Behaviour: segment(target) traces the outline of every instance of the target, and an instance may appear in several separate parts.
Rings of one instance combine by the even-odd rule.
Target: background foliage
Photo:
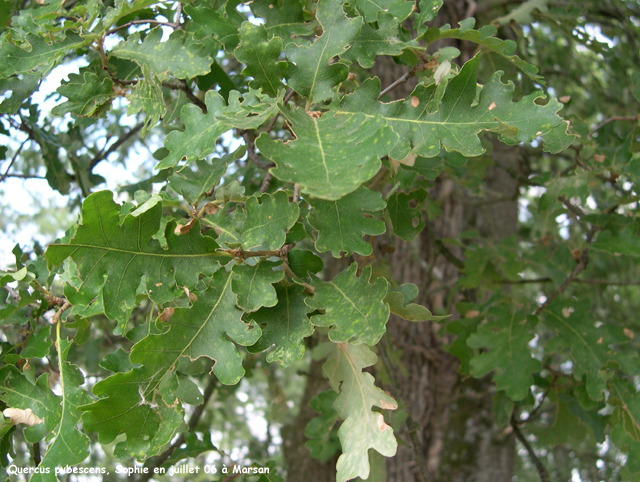
[[[640,124],[639,15],[638,2],[506,1],[290,0],[156,2],[151,0],[23,1],[0,2],[0,104],[2,223],[6,230],[35,225],[36,242],[14,248],[15,262],[0,273],[0,408],[6,411],[0,429],[0,473],[9,467],[107,467],[103,480],[124,480],[115,467],[217,466],[216,480],[230,480],[220,467],[268,467],[270,474],[241,476],[238,480],[280,481],[312,456],[338,480],[388,480],[401,480],[391,458],[406,449],[412,460],[402,463],[416,480],[455,480],[471,468],[469,430],[486,433],[512,457],[499,462],[507,480],[637,480],[640,475],[640,369],[637,356],[638,230]],[[430,334],[431,345],[413,341],[435,365],[450,355],[455,379],[435,416],[450,424],[448,439],[430,420],[414,417],[415,403],[402,395],[412,388],[409,350],[393,333],[417,323]],[[16,179],[35,192],[38,181],[66,197],[66,209],[34,205],[32,221],[14,211]],[[489,401],[490,425],[478,424],[464,394],[469,386]],[[106,166],[139,164],[135,181],[104,190],[115,175]],[[295,435],[305,433],[303,458],[286,457]],[[455,230],[441,229],[455,218],[449,198],[467,206]],[[60,71],[65,79],[47,99],[40,95]],[[422,272],[411,280],[397,274],[400,264]],[[317,418],[297,425],[310,406]],[[324,383],[326,391],[311,394],[311,383]],[[56,480],[56,476],[35,474],[30,480]],[[491,475],[476,469],[473,481]],[[384,68],[401,74],[388,81]],[[188,480],[212,480],[201,472]]]

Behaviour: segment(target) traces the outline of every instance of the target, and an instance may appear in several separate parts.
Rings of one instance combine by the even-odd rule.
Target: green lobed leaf
[[[251,89],[242,95],[242,102],[240,102],[240,93],[234,90],[229,93],[228,106],[223,108],[216,118],[231,127],[238,129],[255,129],[261,126],[264,122],[278,113],[278,103],[282,101],[284,93],[281,92],[274,98],[255,89]]]
[[[548,12],[547,4],[550,0],[527,0],[508,14],[498,18],[493,21],[492,24],[507,25],[513,21],[520,24],[527,24],[535,21],[531,14],[534,9],[536,9],[543,13]]]
[[[344,482],[358,476],[365,480],[369,475],[370,469],[368,454],[370,448],[387,457],[395,456],[397,443],[390,426],[386,424],[382,413],[371,411],[374,406],[390,410],[397,410],[397,403],[380,389],[375,386],[373,376],[363,370],[377,363],[377,357],[367,346],[344,343],[337,343],[333,354],[323,366],[323,371],[335,391],[340,393],[332,406],[344,421],[337,433],[342,446],[342,454],[337,461],[337,482]]]
[[[171,152],[157,164],[156,169],[163,169],[176,166],[183,159],[188,163],[203,158],[212,153],[216,152],[216,142],[219,136],[231,128],[215,117],[226,107],[222,96],[213,90],[208,90],[204,99],[207,109],[206,114],[198,107],[190,103],[181,108],[180,117],[185,126],[185,131],[174,130],[167,135],[164,145]]]
[[[130,362],[129,353],[124,351],[122,348],[118,348],[118,349],[106,355],[102,361],[99,364],[101,367],[107,370],[118,373],[119,372],[127,372],[131,370],[136,367]]]
[[[610,393],[609,402],[611,405],[616,406],[622,426],[629,438],[636,442],[640,442],[640,394],[625,383],[614,379],[610,379],[608,384],[608,388]]]
[[[8,78],[0,78],[0,93],[2,93],[4,98],[0,104],[0,113],[13,115],[17,113],[24,101],[29,98],[39,87],[42,76],[39,72],[32,74],[25,74],[21,76],[12,76]]]
[[[291,228],[298,219],[299,213],[298,204],[289,202],[289,197],[285,191],[278,191],[273,194],[264,193],[260,197],[250,196],[245,203],[246,213],[246,218],[243,226],[240,240],[243,248],[246,250],[257,247],[263,247],[267,250],[276,250],[284,245],[287,230]]]
[[[253,129],[258,127],[277,112],[277,100],[253,90],[245,94],[240,103],[240,93],[232,90],[229,95],[229,105],[226,105],[221,95],[214,90],[209,90],[205,95],[204,101],[208,111],[204,114],[201,109],[192,104],[188,104],[182,107],[180,117],[185,126],[185,131],[175,130],[169,133],[165,139],[165,147],[171,152],[155,166],[159,169],[174,167],[183,159],[188,163],[204,158],[209,155],[216,152],[217,141],[220,135],[232,128],[245,129]]]
[[[161,41],[163,33],[162,28],[156,27],[149,32],[142,42],[140,42],[140,33],[135,33],[129,36],[126,41],[118,44],[111,50],[110,54],[116,57],[133,61],[142,67],[147,66],[152,75],[164,76],[168,74],[180,79],[190,79],[196,76],[208,73],[213,60],[203,45],[194,40],[192,36],[182,30],[174,30],[166,42]]]
[[[260,89],[274,98],[283,87],[282,80],[286,74],[288,64],[284,62],[277,62],[283,49],[283,41],[278,37],[269,38],[268,33],[264,25],[254,25],[248,21],[243,23],[239,31],[240,43],[234,52],[237,60],[245,64],[246,68],[242,71],[242,75],[254,77],[249,83],[249,87]]]
[[[61,407],[61,417],[58,426],[53,430],[54,441],[47,446],[47,450],[42,459],[39,467],[48,467],[51,471],[47,474],[36,473],[31,477],[31,482],[54,482],[58,480],[55,474],[55,467],[71,466],[79,464],[90,455],[89,449],[90,441],[89,437],[77,429],[82,414],[78,407],[92,401],[86,391],[79,387],[84,384],[84,377],[78,367],[68,362],[67,358],[73,342],[61,337],[61,321],[56,324],[56,342],[58,357],[58,368],[60,375],[59,383],[62,395],[60,403]]]
[[[319,0],[317,5],[316,16],[322,28],[322,35],[310,45],[297,45],[295,41],[286,45],[285,50],[287,57],[294,64],[289,67],[287,78],[289,86],[301,95],[309,98],[311,102],[319,102],[331,97],[333,87],[346,79],[349,71],[348,66],[340,62],[330,63],[333,58],[343,53],[359,32],[363,23],[361,17],[347,18],[343,9],[344,0]]]
[[[530,77],[533,81],[544,84],[544,78],[538,74],[538,68],[515,55],[517,44],[511,40],[503,40],[495,37],[497,30],[495,26],[491,25],[486,25],[478,30],[474,30],[475,20],[472,18],[460,22],[461,27],[453,29],[442,27],[441,29],[435,28],[430,28],[421,38],[429,43],[442,39],[451,38],[469,41],[484,47],[501,56],[521,70]]]
[[[221,245],[234,246],[240,246],[240,235],[246,216],[242,209],[238,208],[228,214],[224,209],[220,209],[212,215],[206,216],[202,221],[203,225],[213,228],[218,236],[216,242]]]
[[[399,286],[398,290],[390,290],[385,297],[384,302],[389,305],[391,313],[413,322],[424,321],[429,321],[438,322],[450,316],[435,316],[424,306],[411,302],[417,295],[418,290],[416,286],[410,283]]]
[[[380,81],[376,78],[365,81],[360,89],[349,95],[345,96],[337,113],[342,114],[351,113],[355,116],[365,115],[368,119],[381,115],[399,136],[401,140],[389,154],[395,159],[404,159],[410,152],[427,157],[433,157],[440,153],[441,146],[450,151],[456,151],[467,157],[478,156],[484,152],[479,136],[480,131],[496,131],[504,142],[528,142],[539,136],[543,137],[564,120],[556,114],[563,106],[554,98],[543,106],[535,102],[542,94],[538,92],[525,96],[517,102],[512,102],[514,85],[500,82],[501,72],[494,73],[478,94],[476,81],[479,59],[477,55],[465,64],[460,73],[450,81],[436,112],[428,112],[427,107],[433,96],[436,88],[435,83],[428,86],[419,84],[409,99],[387,103],[377,102],[380,91]]]
[[[381,118],[369,117],[360,114],[348,115],[339,115],[333,112],[325,114],[318,118],[307,114],[301,108],[293,111],[281,107],[281,111],[291,124],[296,139],[285,144],[271,140],[267,133],[263,133],[256,141],[256,146],[265,156],[275,162],[276,167],[271,169],[271,174],[284,181],[298,183],[302,192],[321,199],[336,200],[356,190],[359,186],[377,173],[381,165],[380,158],[387,154],[397,142],[397,136]]]
[[[76,74],[69,74],[69,80],[56,90],[58,93],[68,98],[67,101],[54,107],[51,112],[56,115],[63,116],[67,113],[71,113],[83,117],[89,116],[98,117],[102,115],[110,106],[112,101],[117,95],[113,88],[113,81],[109,78],[104,76],[101,78],[93,72],[85,72],[83,76]]]
[[[322,462],[326,462],[340,450],[341,446],[334,427],[339,419],[338,413],[334,410],[332,406],[338,396],[335,391],[329,390],[318,394],[310,400],[311,407],[316,411],[321,413],[321,415],[310,420],[305,429],[304,433],[308,440],[305,445],[311,452],[311,456]]]
[[[312,252],[313,251],[298,249],[294,249],[288,252],[288,261],[291,271],[297,276],[302,279],[307,278],[309,272],[316,274],[324,269],[324,263],[321,258]]]
[[[173,417],[168,429],[161,426],[168,417],[162,412],[172,407],[177,399],[179,384],[174,380],[176,365],[181,357],[188,357],[191,361],[203,356],[217,361],[212,371],[223,384],[235,385],[243,376],[242,358],[233,342],[246,346],[254,344],[261,334],[261,330],[255,323],[245,324],[241,319],[243,312],[236,307],[236,295],[230,290],[234,275],[232,271],[219,270],[214,275],[206,291],[195,292],[197,299],[191,308],[176,308],[174,314],[166,323],[158,322],[161,333],[151,334],[134,345],[130,357],[131,362],[143,365],[125,373],[118,373],[94,385],[93,393],[102,397],[95,402],[81,407],[86,413],[83,418],[84,427],[88,431],[97,431],[101,443],[109,443],[122,432],[127,434],[128,453],[146,457],[154,454],[147,452],[152,444],[160,450],[161,444],[154,444],[153,437],[160,431],[167,442],[180,424],[181,418]]]
[[[218,245],[210,238],[201,236],[198,225],[183,236],[174,235],[174,222],[168,224],[165,231],[168,249],[163,249],[158,241],[152,237],[159,231],[162,208],[160,203],[138,216],[127,215],[120,225],[120,206],[113,201],[113,194],[109,191],[102,191],[87,196],[82,207],[82,221],[69,243],[54,243],[47,248],[46,255],[50,267],[59,265],[69,256],[77,265],[79,278],[83,283],[77,287],[68,286],[64,293],[70,302],[87,305],[100,294],[103,298],[105,314],[111,319],[118,321],[122,328],[136,303],[136,291],[144,276],[149,295],[158,305],[175,299],[174,289],[179,285],[194,289],[200,273],[210,274],[220,268],[214,252]]]
[[[405,48],[418,47],[417,41],[411,39],[409,33],[404,30],[398,20],[390,13],[381,12],[378,17],[377,28],[373,27],[367,23],[364,24],[359,34],[350,43],[350,48],[340,56],[341,58],[351,62],[358,62],[362,68],[372,68],[376,57],[383,55],[394,56],[400,56]],[[406,2],[411,9],[411,2]],[[370,0],[365,0],[369,3],[374,3]]]
[[[209,162],[202,160],[196,161],[195,165],[196,169],[193,170],[188,166],[172,174],[168,179],[169,186],[184,197],[186,201],[192,204],[197,203],[207,192],[211,191],[213,187],[217,186],[226,171],[229,164],[239,157],[243,150],[239,150],[219,158],[214,158]]]
[[[614,255],[623,255],[635,257],[640,257],[640,247],[638,241],[638,231],[640,231],[640,225],[637,223],[634,223],[624,226],[620,229],[601,231],[598,235],[596,241],[592,243],[592,247],[597,250]]]
[[[104,19],[105,28],[107,29],[113,25],[113,24],[127,16],[134,14],[143,10],[157,2],[154,0],[115,0],[113,6],[108,6]]]
[[[469,347],[489,349],[470,360],[472,376],[480,378],[493,371],[493,379],[498,390],[504,390],[512,400],[517,401],[524,399],[530,392],[533,381],[532,373],[540,371],[542,367],[541,363],[532,357],[528,344],[533,337],[532,330],[537,323],[537,319],[523,311],[515,311],[512,306],[501,306],[490,309],[488,313],[489,319],[486,323],[480,325],[477,332],[473,334],[466,340]]]
[[[278,301],[276,290],[272,285],[284,279],[284,271],[275,271],[274,268],[280,264],[264,260],[252,266],[247,264],[237,264],[233,267],[233,271],[237,276],[233,281],[232,286],[232,290],[238,296],[237,303],[245,312],[252,312],[257,310],[262,307],[274,307]]]
[[[311,336],[313,332],[313,327],[307,316],[311,310],[305,303],[306,296],[301,286],[284,286],[278,285],[276,289],[277,293],[277,303],[274,307],[262,308],[256,312],[248,315],[249,319],[257,323],[262,329],[262,335],[255,344],[247,348],[250,353],[257,353],[274,347],[267,355],[267,362],[280,361],[282,366],[288,366],[293,362],[302,358],[305,351],[304,338]]]
[[[378,19],[379,12],[388,13],[400,22],[406,20],[413,11],[415,2],[404,0],[355,0],[355,6],[362,14],[366,22],[371,23],[376,22]]]
[[[311,316],[311,321],[315,326],[332,327],[329,331],[329,339],[335,343],[348,342],[355,344],[367,344],[371,346],[376,345],[386,330],[386,324],[390,314],[389,306],[383,302],[388,289],[388,282],[383,278],[377,278],[373,283],[369,283],[372,270],[370,265],[364,267],[360,277],[355,276],[358,268],[357,263],[352,263],[349,267],[337,275],[333,280],[326,282],[313,276],[311,284],[316,289],[314,297],[308,297],[305,301],[308,306],[313,309],[324,310],[323,314]]]
[[[142,133],[144,135],[147,129],[155,126],[164,115],[167,110],[161,88],[161,83],[157,77],[151,75],[148,66],[143,67],[144,78],[138,80],[137,84],[133,86],[130,92],[127,96],[129,103],[127,107],[127,116],[141,112],[145,113],[144,120],[144,125]]]
[[[197,40],[211,36],[216,39],[223,45],[226,52],[232,53],[239,43],[239,29],[244,18],[236,12],[232,1],[226,6],[234,11],[230,12],[227,10],[226,15],[207,6],[201,6],[185,5],[184,11],[190,16],[194,26],[191,28]]]
[[[47,71],[56,64],[58,59],[64,55],[70,50],[81,47],[85,41],[82,37],[74,33],[70,33],[61,41],[49,43],[42,37],[29,33],[25,38],[29,50],[24,49],[14,44],[7,40],[3,41],[0,47],[0,78],[7,78],[15,74],[34,72],[38,67],[45,66]]]
[[[34,384],[12,365],[5,365],[0,371],[0,396],[8,408],[31,409],[35,415],[42,419],[44,423],[25,428],[24,434],[27,443],[35,443],[43,439],[45,435],[53,431],[60,421],[62,411],[60,402],[61,398],[52,392],[49,385],[49,373],[42,374]]]
[[[310,198],[308,201],[312,208],[308,218],[311,225],[318,233],[315,245],[319,252],[330,251],[334,257],[339,258],[344,251],[345,256],[349,256],[355,252],[364,256],[370,255],[373,250],[371,244],[361,239],[363,235],[377,236],[384,233],[386,229],[384,222],[372,217],[378,212],[385,208],[386,204],[380,193],[372,191],[364,187],[360,188],[338,200],[328,201]]]
[[[50,326],[45,326],[40,328],[37,332],[32,332],[20,353],[20,355],[23,359],[27,359],[31,357],[42,358],[48,356],[52,342],[50,338]]]
[[[420,0],[419,5],[419,12],[416,16],[414,22],[418,36],[427,30],[427,28],[424,24],[426,22],[434,20],[443,4],[444,0]]]
[[[550,304],[542,313],[542,322],[556,334],[547,344],[546,349],[550,351],[557,351],[568,350],[573,361],[573,375],[578,380],[586,379],[587,394],[594,400],[601,400],[606,386],[606,382],[612,373],[604,370],[606,363],[615,357],[610,351],[607,333],[603,327],[597,327],[590,311],[590,300],[557,300]]]
[[[203,292],[195,292],[198,298],[191,308],[177,308],[165,326],[171,326],[170,330],[158,335],[151,335],[134,346],[130,358],[133,363],[143,363],[145,368],[153,367],[168,366],[166,356],[168,352],[172,367],[181,355],[193,360],[203,356],[216,361],[213,372],[223,384],[235,385],[243,377],[242,359],[233,342],[243,346],[253,345],[260,338],[261,330],[255,323],[244,323],[242,319],[243,311],[236,307],[236,296],[231,289],[232,283],[236,276],[232,271],[219,270],[214,274],[207,290]]]
[[[255,16],[265,18],[265,26],[270,37],[272,36],[279,37],[284,40],[299,36],[307,36],[313,34],[313,29],[312,24],[305,21],[302,4],[299,0],[253,0],[250,5],[251,9]]]
[[[406,241],[411,241],[421,232],[425,225],[422,216],[421,207],[427,196],[427,192],[422,188],[409,193],[397,192],[393,193],[387,200],[387,208],[394,232],[397,236]]]

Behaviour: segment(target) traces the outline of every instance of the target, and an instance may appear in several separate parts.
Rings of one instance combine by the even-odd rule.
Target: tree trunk
[[[384,386],[420,426],[418,436],[421,446],[414,449],[408,431],[402,429],[395,434],[404,442],[399,444],[397,455],[387,461],[387,481],[392,482],[418,482],[424,480],[416,463],[415,450],[419,451],[426,462],[431,480],[462,482],[511,482],[515,459],[515,440],[512,434],[496,427],[492,410],[493,386],[490,379],[463,379],[458,376],[458,359],[441,349],[440,325],[432,323],[411,323],[392,316],[388,324],[388,337],[395,354],[399,354],[399,367],[394,375],[399,387]],[[465,230],[476,229],[494,241],[515,233],[517,222],[517,183],[503,170],[493,166],[487,171],[486,188],[495,196],[510,200],[479,206],[471,201],[465,190],[443,174],[438,178],[428,196],[440,206],[443,215],[436,219],[424,219],[428,226],[414,242],[404,242],[398,238],[379,238],[375,245],[376,262],[399,283],[413,283],[421,289],[418,301],[433,311],[443,310],[456,318],[455,304],[461,300],[475,301],[475,291],[452,294],[450,290],[458,280],[458,269],[444,257],[435,241],[444,238],[456,238]],[[311,397],[329,386],[314,377],[309,377],[301,411],[284,435],[292,436],[284,448],[289,471],[288,481],[335,481],[334,466],[311,461],[302,434],[308,421],[317,415],[307,405]],[[406,67],[395,63],[391,58],[378,58],[372,72],[380,78],[383,87],[389,85],[406,72]],[[435,24],[455,23],[469,15],[469,6],[476,3],[459,0],[445,3]],[[500,165],[517,167],[519,149],[493,142],[493,155]],[[415,83],[413,79],[390,93],[398,99],[410,95]],[[469,61],[475,49],[474,45],[454,43],[462,52],[461,61]],[[335,260],[328,268],[334,274],[347,265],[344,260]],[[310,369],[311,374],[321,373],[320,363],[313,362]],[[450,248],[451,253],[462,260],[464,254],[460,248]],[[390,253],[379,249],[382,244],[391,244],[395,249]]]

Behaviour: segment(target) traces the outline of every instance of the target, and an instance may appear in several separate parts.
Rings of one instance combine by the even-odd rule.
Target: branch
[[[580,208],[579,207],[574,205],[564,196],[559,196],[558,199],[567,209],[568,210],[575,215],[578,221],[582,224],[582,219],[585,215],[584,211]]]
[[[272,161],[262,161],[258,156],[255,151],[255,140],[254,136],[252,132],[248,130],[238,131],[238,135],[239,133],[245,141],[247,148],[247,157],[259,168],[267,171],[276,165]]]
[[[640,285],[640,280],[624,281],[612,281],[604,279],[575,279],[573,282],[577,283],[612,286],[635,286]],[[506,279],[502,279],[495,281],[495,283],[502,284],[523,284],[544,283],[553,282],[553,278],[545,277],[542,278],[510,280]]]
[[[97,164],[106,159],[109,155],[115,151],[120,147],[133,136],[143,128],[145,122],[140,122],[123,135],[106,150],[95,155],[91,161],[89,167],[89,171],[93,170]]]
[[[196,105],[206,114],[208,111],[205,103],[193,93],[192,89],[189,86],[184,80],[181,80],[177,82],[162,82],[162,86],[174,90],[181,90],[185,93],[187,97],[192,103]]]
[[[147,482],[154,474],[154,469],[159,467],[171,457],[176,448],[185,443],[185,436],[186,432],[182,432],[174,442],[161,454],[148,461],[143,465],[149,469],[146,474],[141,474],[134,482]],[[188,423],[188,432],[194,431],[217,384],[217,378],[212,374],[204,391],[202,404],[196,407]]]
[[[583,271],[587,267],[589,259],[588,256],[588,247],[585,247],[582,251],[576,265],[575,265],[570,274],[559,288],[541,305],[535,310],[534,315],[538,315],[550,304],[567,289],[568,286],[576,279],[577,275]]]
[[[161,82],[161,85],[172,90],[179,90],[183,91],[191,102],[196,105],[206,114],[207,110],[206,104],[198,97],[193,92],[187,83],[183,80],[170,82],[166,81]],[[108,72],[113,82],[123,87],[135,85],[143,78],[127,80],[115,78],[106,65],[106,55],[103,59],[103,69]],[[97,52],[102,52],[99,48]]]
[[[25,145],[30,139],[28,139],[24,141],[16,151],[13,156],[5,172],[0,179],[0,183],[1,183],[6,179],[9,174],[9,172],[20,154]]]
[[[612,122],[617,121],[631,121],[636,120],[640,122],[640,113],[635,115],[625,116],[612,116],[604,120],[598,124],[592,129],[588,135],[589,139],[594,134],[600,129],[606,125]]]
[[[552,388],[554,387],[557,380],[558,376],[554,375],[553,381],[549,387],[544,391],[540,400],[538,403],[529,414],[526,419],[518,421],[520,423],[526,423],[533,419],[537,413],[538,413],[547,397]]]
[[[118,31],[129,27],[135,25],[141,25],[146,24],[167,26],[171,27],[175,29],[179,28],[180,24],[176,23],[154,20],[133,20],[122,25],[114,28],[106,32],[105,36],[110,35]]]
[[[283,105],[286,105],[296,92],[292,89],[288,89],[283,99]],[[274,126],[280,114],[279,110],[265,129],[265,132],[269,132]]]
[[[60,317],[61,317],[64,311],[65,311],[72,306],[69,302],[64,302],[64,303],[56,312],[53,316],[51,320],[51,324],[55,325],[56,324],[60,321]]]
[[[268,171],[265,175],[260,187],[259,192],[264,193],[268,191],[272,179],[272,175],[270,171]]]
[[[535,453],[533,449],[520,430],[517,425],[516,419],[512,417],[511,424],[512,427],[517,439],[522,443],[537,470],[541,480],[541,482],[550,482],[550,478],[548,473],[546,469],[540,460]]]
[[[426,70],[433,67],[437,67],[436,57],[431,60],[428,60],[427,56],[423,56],[420,61],[398,79],[381,91],[378,97],[378,101],[385,95],[392,90],[401,85],[405,83],[419,72]]]
[[[430,228],[428,223],[425,223],[425,229],[430,238],[432,238],[438,249],[443,256],[448,261],[460,270],[463,270],[465,266],[464,262],[453,254],[444,244],[440,239],[436,238]]]
[[[23,174],[17,173],[13,173],[11,174],[5,174],[4,177],[7,178],[11,178],[32,179],[41,179],[43,180],[47,178],[45,176],[33,175]]]

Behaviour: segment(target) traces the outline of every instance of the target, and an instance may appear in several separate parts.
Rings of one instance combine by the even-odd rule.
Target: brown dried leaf
[[[8,408],[3,411],[3,415],[11,420],[14,425],[21,423],[31,426],[38,424],[43,423],[44,420],[35,415],[31,409],[26,409],[26,410],[15,408]]]

